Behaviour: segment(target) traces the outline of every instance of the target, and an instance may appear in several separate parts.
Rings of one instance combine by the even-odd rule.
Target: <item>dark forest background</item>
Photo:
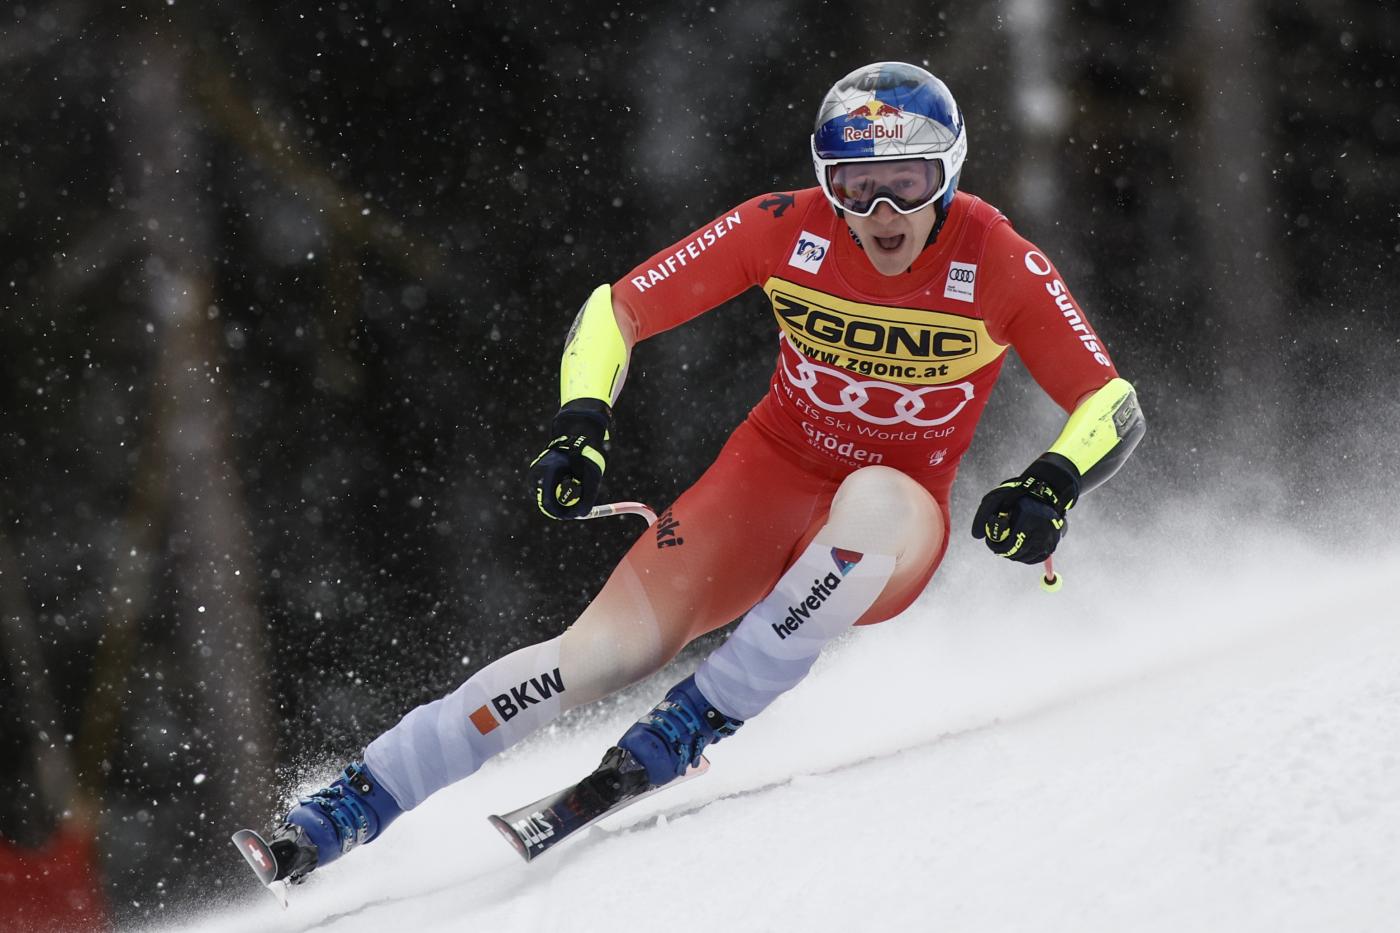
[[[1367,501],[1397,452],[1396,366],[1400,359],[1400,11],[1367,0],[1173,0],[1155,4],[1042,0],[942,4],[716,0],[708,4],[361,2],[283,4],[58,0],[0,8],[0,610],[0,845],[33,849],[64,825],[94,834],[113,916],[135,922],[247,877],[225,840],[236,825],[265,825],[297,779],[348,757],[414,705],[442,694],[501,652],[556,634],[580,611],[641,525],[629,519],[576,525],[546,522],[529,503],[523,476],[557,404],[557,361],[566,327],[587,293],[750,195],[813,185],[807,139],[819,100],[835,78],[872,59],[914,60],[946,79],[966,113],[971,149],[961,185],[996,204],[1055,260],[1144,399],[1152,434],[1111,500],[1125,522],[1223,488],[1220,523],[1264,513],[1325,535],[1395,534],[1321,505],[1325,493],[1353,487]],[[764,392],[774,353],[772,317],[756,291],[639,348],[617,418],[605,494],[664,505],[703,469],[731,429]],[[990,481],[1016,472],[1054,436],[1060,420],[1014,371],[967,467]]]

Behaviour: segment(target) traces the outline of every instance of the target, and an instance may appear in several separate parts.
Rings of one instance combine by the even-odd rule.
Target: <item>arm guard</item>
[[[1132,385],[1122,378],[1115,378],[1086,399],[1074,410],[1060,435],[1043,458],[1065,469],[1073,468],[1074,475],[1078,477],[1078,494],[1082,494],[1100,485],[1116,473],[1138,444],[1145,432],[1145,422]]]
[[[630,351],[615,318],[612,302],[610,285],[604,284],[595,289],[581,308],[567,336],[561,366],[560,384],[561,406],[577,399],[588,398],[601,400],[611,407],[620,392],[626,376]]]

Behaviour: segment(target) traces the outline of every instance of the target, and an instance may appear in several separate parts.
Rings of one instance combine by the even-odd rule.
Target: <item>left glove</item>
[[[1054,551],[1060,540],[1067,532],[1066,512],[1074,505],[1079,493],[1079,478],[1075,469],[1065,458],[1050,454],[1038,459],[1017,478],[1007,480],[984,496],[975,514],[972,531],[973,538],[984,539],[989,549],[1000,556],[1027,564],[1043,563]]]
[[[611,419],[610,407],[600,399],[582,398],[567,402],[554,417],[551,430],[553,438],[542,453],[530,464],[529,477],[538,507],[546,516],[556,519],[574,519],[586,515],[596,502],[606,464],[604,450]]]

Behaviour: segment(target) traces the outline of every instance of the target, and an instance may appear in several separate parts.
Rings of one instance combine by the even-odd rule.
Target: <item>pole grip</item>
[[[616,515],[635,514],[643,518],[649,527],[657,521],[656,513],[644,503],[632,501],[621,501],[598,505],[580,518],[585,519],[592,519]]]

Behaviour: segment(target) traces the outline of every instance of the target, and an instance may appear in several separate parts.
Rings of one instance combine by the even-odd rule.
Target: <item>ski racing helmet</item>
[[[924,69],[903,62],[877,62],[859,68],[837,81],[822,100],[811,141],[814,166],[821,189],[839,215],[847,211],[861,217],[869,216],[882,200],[906,215],[934,203],[937,219],[927,242],[932,242],[941,227],[954,197],[968,146],[963,116],[946,84]],[[904,167],[908,172],[870,172],[872,163],[897,163],[889,168]]]

